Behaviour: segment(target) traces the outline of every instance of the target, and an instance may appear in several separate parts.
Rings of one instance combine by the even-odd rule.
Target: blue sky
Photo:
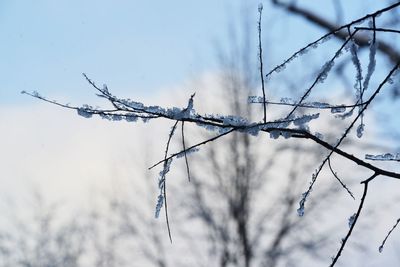
[[[79,96],[87,86],[80,73],[85,72],[101,83],[105,82],[124,93],[128,91],[133,95],[150,93],[159,88],[178,83],[186,78],[190,72],[201,72],[213,67],[212,59],[214,55],[212,49],[212,41],[224,33],[229,8],[233,6],[229,1],[94,1],[55,1],[49,0],[27,1],[0,1],[0,39],[2,88],[0,92],[0,103],[18,103],[22,101],[18,92],[22,90],[37,90],[46,95]]]
[[[253,19],[250,24],[254,24],[254,37],[258,1],[230,1],[226,0],[184,1],[140,1],[122,0],[118,1],[102,0],[95,1],[65,0],[56,1],[50,0],[27,1],[23,0],[5,0],[0,2],[0,71],[2,79],[0,94],[0,104],[27,104],[31,100],[18,94],[22,90],[38,90],[44,95],[65,101],[74,100],[87,100],[91,94],[80,73],[85,72],[99,83],[107,83],[114,92],[132,96],[147,96],[164,88],[181,83],[191,75],[212,71],[217,68],[215,57],[215,44],[219,43],[221,47],[229,46],[226,36],[229,24],[239,23],[245,4]],[[273,10],[265,3],[264,20],[274,28],[265,30],[271,41],[289,34],[299,42],[285,43],[286,50],[271,50],[275,57],[282,60],[286,55],[323,32],[318,30],[310,31],[300,18],[293,29],[287,28],[282,33],[282,27],[275,26],[289,23],[279,17],[279,10]],[[369,10],[373,10],[376,5],[365,5],[361,8],[355,3],[346,6],[344,19],[354,19]],[[332,1],[312,1],[303,4],[324,10],[328,16],[334,18]],[[307,35],[303,35],[303,28]]]

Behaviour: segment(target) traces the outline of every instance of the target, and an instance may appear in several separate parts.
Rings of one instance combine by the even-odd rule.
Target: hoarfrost
[[[138,119],[138,117],[133,115],[125,115],[125,120],[129,122],[136,122]]]
[[[364,130],[364,128],[365,124],[361,123],[357,128],[357,137],[360,138],[362,137]]]
[[[319,113],[315,113],[315,114],[308,115],[304,115],[293,120],[293,123],[295,126],[304,127],[305,125],[306,124],[312,120],[319,118]]]
[[[363,83],[363,91],[367,90],[368,88],[370,79],[375,69],[376,63],[375,57],[376,53],[377,46],[376,42],[372,42],[370,46],[369,53],[369,62],[366,76]]]
[[[365,157],[366,160],[386,161],[400,161],[400,153],[393,154],[389,153],[385,153],[387,154],[376,155],[366,154]]]
[[[331,113],[335,114],[338,113],[344,113],[346,111],[346,107],[344,106],[336,106],[331,108]]]
[[[285,97],[280,99],[280,103],[287,104],[294,104],[294,101],[290,98]]]
[[[157,201],[155,213],[155,217],[158,218],[159,216],[160,211],[163,206],[164,200],[165,181],[165,177],[168,172],[169,172],[171,163],[172,163],[172,159],[173,158],[169,159],[164,162],[163,169],[159,174],[158,186],[160,191]]]
[[[218,127],[218,132],[219,134],[223,134],[231,130],[233,128],[228,128]]]
[[[116,121],[120,121],[124,118],[123,117],[122,115],[117,115],[113,114],[115,115],[111,115],[111,120]]]
[[[280,131],[274,130],[275,131],[271,131],[270,134],[270,138],[274,139],[278,139],[280,135]]]
[[[156,206],[155,214],[155,218],[159,218],[159,215],[161,210],[163,206],[164,201],[164,197],[161,193],[158,197],[158,198]]]
[[[257,136],[259,132],[262,127],[263,126],[253,125],[255,126],[250,126],[252,127],[247,128],[245,132],[246,132],[251,135],[253,136]]]
[[[102,89],[103,93],[107,94],[105,95],[110,95],[108,88],[106,84],[103,84],[103,88]]]
[[[286,139],[289,139],[292,135],[290,132],[286,131],[281,131],[281,135]]]
[[[181,152],[176,155],[176,158],[180,158],[185,156],[185,154],[188,155],[196,152],[200,150],[199,149],[198,147],[194,147],[192,148]]]
[[[36,97],[40,98],[41,96],[37,91],[33,91],[32,94],[35,98]]]
[[[354,109],[351,109],[351,110],[343,114],[339,114],[335,115],[335,118],[339,118],[343,120],[347,118],[352,116],[353,114]]]
[[[353,225],[355,221],[356,215],[358,214],[354,213],[353,215],[349,217],[348,221],[348,225],[350,229]]]
[[[230,116],[221,116],[221,120],[222,119],[224,125],[237,126],[244,126],[248,125],[248,120],[242,117],[238,116],[228,115]]]
[[[330,60],[323,66],[319,75],[318,80],[319,83],[323,83],[327,77],[330,71],[334,65],[334,61],[332,60]]]
[[[259,96],[249,96],[248,99],[248,103],[263,103],[263,97]]]
[[[331,107],[330,106],[328,103],[318,102],[313,102],[306,105],[309,105],[310,107],[322,109],[327,108]]]
[[[86,118],[91,118],[93,115],[92,111],[92,107],[88,105],[83,105],[83,106],[77,109],[77,111],[78,115],[83,117]]]
[[[299,208],[297,209],[297,213],[300,217],[304,216],[305,212],[305,204],[306,198],[308,194],[307,192],[303,193],[302,192],[302,197],[300,201],[299,202]]]
[[[362,70],[360,61],[357,54],[358,46],[353,42],[351,42],[350,45],[350,49],[352,61],[357,73],[356,74],[356,81],[354,85],[354,87],[357,91],[358,96],[361,97],[361,90],[362,92],[361,83],[363,78],[362,75]]]

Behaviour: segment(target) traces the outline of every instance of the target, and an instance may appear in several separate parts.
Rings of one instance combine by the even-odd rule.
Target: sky
[[[184,1],[131,1],[127,0],[115,1],[103,0],[95,1],[63,0],[59,1],[45,0],[32,1],[20,0],[5,0],[0,2],[0,40],[2,84],[0,91],[0,104],[28,104],[32,101],[18,94],[23,90],[37,90],[50,97],[66,100],[87,100],[91,93],[80,73],[86,73],[100,84],[107,83],[113,90],[124,95],[129,94],[133,96],[148,96],[167,87],[181,83],[187,79],[200,73],[214,71],[218,68],[215,59],[215,45],[225,47],[229,45],[228,30],[231,25],[240,25],[239,17],[246,13],[256,15],[258,1],[230,1],[226,0]],[[265,2],[264,16],[266,41],[267,47],[276,47],[269,42],[281,42],[287,33],[298,41],[285,43],[285,51],[271,50],[271,60],[266,62],[267,67],[272,67],[286,56],[324,32],[315,29],[311,31],[303,20],[295,18],[295,23],[279,17],[279,10],[273,9]],[[344,19],[348,21],[375,9],[379,4],[373,2],[360,6],[355,0],[353,4],[346,4]],[[333,5],[331,0],[323,4],[319,1],[305,1],[304,5],[321,10],[334,19]],[[250,24],[255,38],[256,22],[253,15]],[[284,32],[280,29],[286,24]],[[303,29],[307,31],[307,35],[303,34]]]
[[[0,1],[0,22],[2,59],[0,68],[3,78],[0,99],[1,103],[19,103],[24,101],[18,93],[22,90],[38,90],[47,95],[65,97],[80,97],[85,94],[80,91],[88,89],[80,73],[84,72],[100,83],[109,83],[110,88],[116,88],[123,93],[129,92],[133,95],[148,95],[161,88],[181,82],[191,73],[203,72],[213,67],[212,41],[223,34],[230,6],[236,6],[228,1],[205,1],[199,2],[177,1],[78,1],[53,1],[49,0],[29,1],[18,1]]]
[[[213,76],[218,70],[216,47],[224,48],[230,45],[229,29],[241,23],[238,18],[247,13],[252,30],[250,34],[256,36],[256,16],[258,1],[251,1],[225,0],[181,1],[83,0],[1,0],[0,5],[0,131],[2,135],[0,146],[1,193],[10,198],[20,198],[29,203],[28,190],[37,187],[51,200],[81,201],[87,194],[89,187],[101,187],[110,183],[117,174],[126,178],[140,179],[139,170],[129,165],[140,160],[144,150],[154,153],[152,160],[159,159],[163,152],[156,144],[164,143],[168,129],[150,125],[138,124],[134,127],[126,123],[112,123],[97,119],[89,120],[79,117],[73,112],[49,105],[19,93],[23,90],[30,91],[37,90],[43,95],[61,102],[74,104],[99,103],[90,87],[82,76],[83,71],[98,84],[106,83],[112,92],[121,96],[163,104],[186,105],[186,99],[177,94],[198,89],[191,79]],[[310,27],[301,19],[283,17],[281,12],[265,4],[263,17],[266,49],[271,54],[266,61],[267,69],[281,62],[288,54],[320,36],[324,31]],[[346,5],[344,20],[349,21],[375,9],[380,4],[373,0],[359,8],[360,0]],[[312,8],[323,10],[329,18],[334,18],[332,1],[300,1]],[[158,133],[154,139],[145,141],[148,128]],[[127,168],[126,172],[115,166],[122,162]],[[151,149],[147,142],[156,147]],[[289,36],[295,41],[288,41]]]

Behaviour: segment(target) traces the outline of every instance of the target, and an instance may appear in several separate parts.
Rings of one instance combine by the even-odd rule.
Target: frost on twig
[[[350,229],[353,225],[355,221],[355,219],[357,215],[355,212],[353,215],[349,217],[348,221],[348,225]]]
[[[400,217],[393,226],[390,231],[389,231],[384,239],[378,249],[381,254],[383,251],[384,246],[388,238],[391,234],[395,228],[396,228],[400,221]]]
[[[366,160],[383,161],[400,161],[400,153],[393,154],[391,153],[387,153],[385,154],[375,155],[367,154],[366,153],[365,158]]]

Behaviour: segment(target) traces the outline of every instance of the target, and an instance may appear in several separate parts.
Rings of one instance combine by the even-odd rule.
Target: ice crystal
[[[283,65],[279,65],[275,70],[276,73],[279,73],[285,70],[286,68],[286,64],[281,64]]]
[[[33,91],[32,94],[35,98],[36,97],[40,98],[41,96],[37,91]]]
[[[332,60],[330,60],[323,66],[319,75],[318,81],[319,83],[323,83],[327,77],[330,71],[334,65],[334,61]]]
[[[297,213],[300,217],[304,216],[305,212],[305,203],[308,193],[306,192],[304,193],[302,193],[302,197],[300,201],[299,202],[299,208],[297,209]]]
[[[248,99],[248,103],[263,103],[263,97],[259,96],[249,96]]]
[[[314,102],[307,104],[307,105],[314,108],[324,109],[322,108],[328,108],[331,106],[327,103],[319,102]]]
[[[122,102],[128,106],[134,109],[141,110],[143,110],[145,107],[143,103],[127,100],[123,100],[125,101],[120,101]]]
[[[281,134],[285,139],[291,138],[289,137],[292,137],[292,133],[291,133],[288,131],[281,131],[280,135]]]
[[[180,158],[185,156],[185,154],[188,155],[196,152],[200,150],[199,149],[198,147],[194,147],[192,148],[181,152],[176,155],[176,158]]]
[[[355,66],[356,70],[356,81],[354,85],[354,88],[358,90],[357,93],[359,96],[360,98],[361,94],[361,89],[362,91],[361,85],[360,87],[363,78],[362,75],[362,70],[360,61],[357,54],[358,46],[353,42],[351,42],[350,45],[350,50],[352,58],[353,65]]]
[[[315,113],[315,114],[308,115],[304,115],[300,117],[296,118],[293,120],[293,124],[296,126],[299,126],[300,128],[304,128],[309,121],[319,118],[319,113]]]
[[[365,155],[365,159],[369,160],[386,161],[400,161],[400,153],[393,154],[389,153],[385,153],[387,154],[375,155],[367,154]]]
[[[105,95],[110,95],[108,88],[106,84],[103,84],[103,88],[102,89],[103,93],[107,94]]]
[[[121,115],[114,115],[116,114],[110,116],[111,118],[111,120],[116,121],[121,121],[124,117]]]
[[[336,106],[331,108],[331,113],[335,114],[338,113],[344,113],[346,111],[346,107],[344,106]]]
[[[361,123],[357,128],[357,137],[360,138],[362,137],[364,130],[364,128],[365,124]]]
[[[369,62],[366,76],[365,77],[363,84],[363,91],[367,90],[368,88],[369,82],[372,75],[375,69],[376,63],[375,57],[376,53],[377,46],[376,42],[372,42],[370,46],[369,53]]]
[[[161,178],[164,177],[165,177],[165,175],[169,172],[171,163],[172,163],[172,158],[171,158],[167,160],[166,160],[164,164],[163,169],[159,174]]]
[[[249,126],[244,132],[245,132],[253,136],[257,136],[259,132],[262,128],[264,126],[256,125],[252,125],[254,126]],[[240,131],[242,132],[244,131]]]
[[[129,122],[136,122],[138,119],[138,117],[133,115],[125,115],[125,120]]]
[[[355,212],[353,215],[349,217],[348,221],[348,225],[350,229],[353,225],[355,221],[357,215]]]
[[[278,139],[280,135],[280,131],[274,130],[275,131],[271,131],[270,134],[270,138],[274,139]]]
[[[91,118],[93,115],[92,111],[92,107],[87,105],[83,105],[82,107],[77,109],[77,111],[78,115],[79,115],[86,118]]]
[[[228,116],[221,116],[221,118],[223,122],[224,125],[235,126],[244,126],[248,125],[248,120],[244,118],[237,116],[230,115]]]
[[[335,118],[339,118],[343,120],[347,118],[352,116],[353,114],[354,109],[351,109],[351,110],[343,114],[339,114],[335,115]]]
[[[164,201],[164,197],[161,193],[158,197],[158,198],[156,206],[155,214],[155,218],[159,218],[159,215],[161,210],[163,206]]]
[[[221,134],[222,134],[226,133],[232,129],[233,128],[229,128],[219,127],[216,129],[218,129],[218,133]]]
[[[158,218],[159,216],[159,214],[164,202],[164,198],[165,182],[165,177],[168,172],[169,172],[171,163],[172,163],[172,159],[173,158],[169,159],[164,162],[163,169],[159,174],[158,186],[160,191],[160,194],[159,194],[156,206],[155,217]]]
[[[290,98],[284,97],[286,98],[281,98],[280,101],[280,103],[287,104],[292,104],[295,102]]]

